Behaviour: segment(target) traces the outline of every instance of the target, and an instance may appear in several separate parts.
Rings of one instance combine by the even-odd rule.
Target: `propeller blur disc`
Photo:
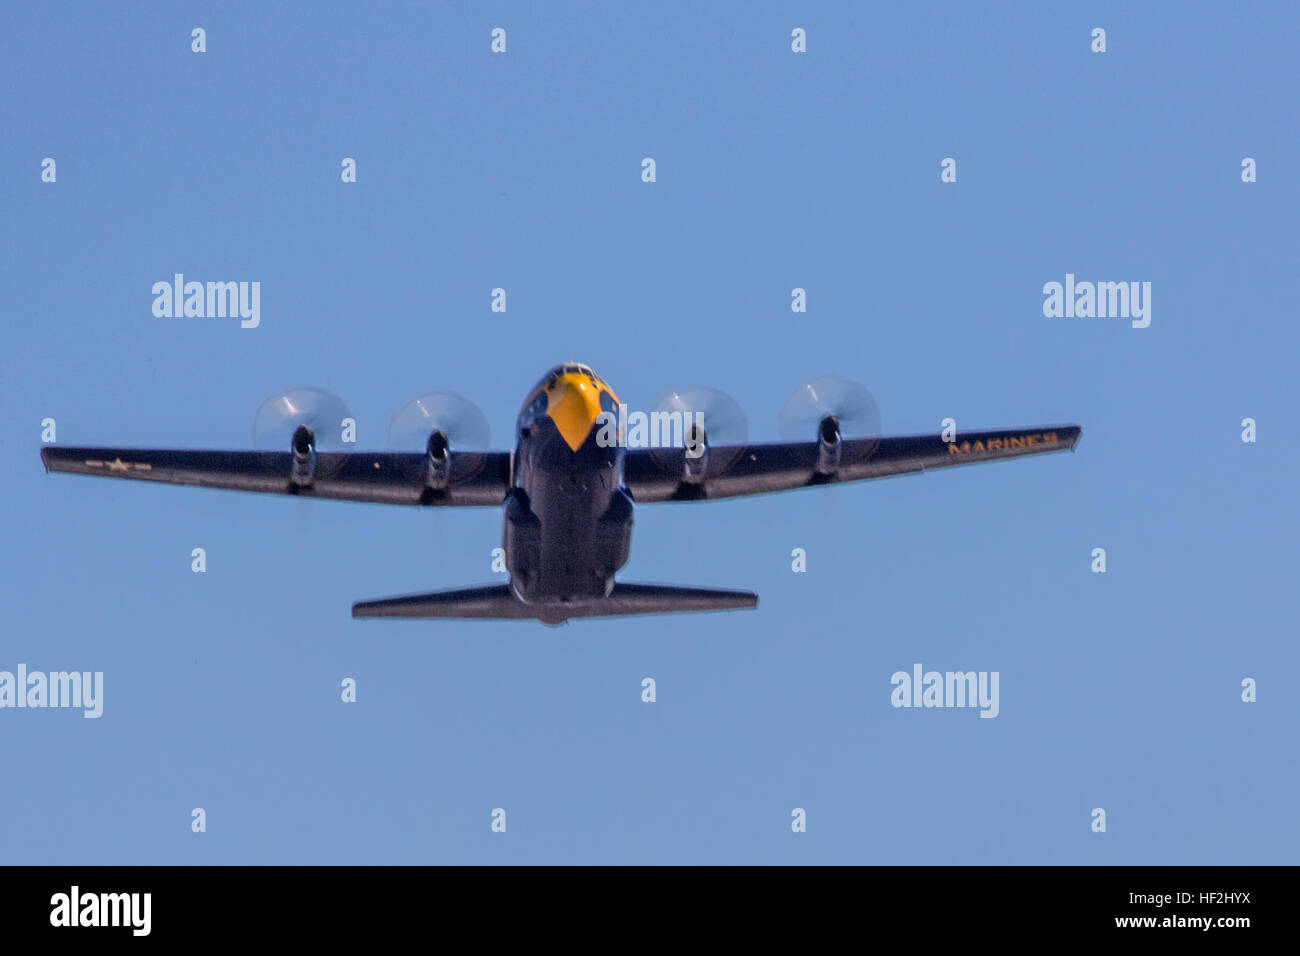
[[[432,391],[418,396],[405,403],[391,418],[387,430],[388,447],[395,450],[412,452],[425,451],[430,436],[438,430],[446,434],[452,451],[487,451],[490,447],[490,430],[487,418],[474,403],[457,393],[449,391]]]
[[[349,452],[355,450],[356,423],[351,411],[341,398],[325,389],[303,386],[270,396],[259,407],[253,422],[253,447],[262,454],[268,465],[277,464],[281,459],[272,456],[276,453],[289,452],[295,431],[304,425],[312,430],[316,452]],[[343,459],[333,458],[318,464],[317,474],[327,474],[341,465]]]
[[[703,424],[706,437],[711,471],[725,467],[741,453],[748,440],[748,421],[740,405],[727,393],[709,386],[696,386],[668,392],[654,406],[653,412],[681,413],[682,423],[681,434],[683,438],[691,423]],[[666,470],[681,470],[686,444],[677,442],[678,433],[673,428],[673,446],[663,447],[663,434],[650,434],[651,456]],[[662,430],[654,425],[655,420],[652,415],[649,431],[653,433]],[[629,435],[629,448],[634,446]],[[727,452],[720,451],[724,447],[729,448]]]
[[[841,437],[845,439],[873,439],[877,440],[863,445],[850,457],[859,460],[874,451],[882,434],[881,418],[878,406],[870,391],[860,383],[835,376],[822,376],[806,382],[791,393],[780,414],[779,429],[782,439],[788,441],[813,441],[817,439],[820,423],[828,416],[834,416],[838,422]]]

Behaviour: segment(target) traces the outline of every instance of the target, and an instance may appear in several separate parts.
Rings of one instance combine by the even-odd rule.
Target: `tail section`
[[[353,618],[386,617],[409,618],[514,619],[534,618],[550,624],[562,623],[570,618],[616,616],[679,612],[693,612],[753,608],[757,603],[757,595],[747,591],[661,585],[617,583],[608,597],[568,602],[526,604],[506,585],[495,585],[360,602],[352,605]]]
[[[411,618],[472,618],[495,619],[529,618],[533,616],[507,585],[501,584],[358,602],[352,606],[353,618],[382,617]]]
[[[611,595],[602,602],[597,602],[592,610],[583,616],[604,616],[693,611],[744,609],[756,607],[758,598],[754,592],[736,590],[650,584],[616,583]]]

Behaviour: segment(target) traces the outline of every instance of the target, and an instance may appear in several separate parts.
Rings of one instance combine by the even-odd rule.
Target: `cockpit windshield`
[[[517,424],[520,433],[525,434],[540,416],[547,414],[551,394],[563,376],[577,376],[588,380],[590,386],[585,386],[579,381],[578,388],[597,398],[602,412],[616,412],[618,400],[609,385],[596,375],[589,365],[573,362],[569,362],[553,367],[537,382],[521,409]]]
[[[569,374],[576,374],[588,377],[595,383],[599,385],[603,383],[590,367],[583,364],[570,362],[555,366],[542,377],[534,387],[534,391],[541,388],[549,388],[557,380],[560,375]]]

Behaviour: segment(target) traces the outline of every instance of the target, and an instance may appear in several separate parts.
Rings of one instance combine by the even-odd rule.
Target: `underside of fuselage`
[[[514,482],[506,503],[503,547],[512,590],[526,604],[572,603],[607,597],[614,587],[614,575],[628,560],[633,522],[632,500],[622,486],[622,448],[602,447],[593,428],[576,449],[571,448],[551,417],[539,417],[518,439],[514,462]]]
[[[612,420],[601,417],[616,412],[619,401],[607,384],[585,366],[573,364],[554,367],[529,394],[518,417],[509,489],[505,497],[503,547],[509,583],[360,602],[353,606],[354,617],[537,619],[553,625],[578,617],[597,617],[755,607],[758,597],[746,591],[615,582],[615,575],[628,561],[633,523],[633,501],[623,482],[625,450]]]

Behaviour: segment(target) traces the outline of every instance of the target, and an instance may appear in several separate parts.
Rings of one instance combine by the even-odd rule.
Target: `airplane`
[[[629,447],[617,394],[588,366],[572,362],[552,367],[529,392],[516,421],[514,452],[453,449],[449,430],[431,417],[423,452],[318,451],[315,429],[301,421],[294,428],[286,451],[215,451],[46,446],[40,451],[45,470],[277,494],[425,507],[502,507],[504,514],[503,549],[507,583],[355,602],[353,618],[436,618],[535,619],[554,626],[576,618],[755,608],[759,598],[751,591],[620,582],[614,576],[629,560],[634,504],[705,501],[849,482],[1074,449],[1083,431],[1077,424],[941,435],[845,437],[842,422],[847,414],[822,402],[815,384],[804,387],[815,430],[804,440],[710,446],[706,419],[684,417],[680,442],[669,447]]]

